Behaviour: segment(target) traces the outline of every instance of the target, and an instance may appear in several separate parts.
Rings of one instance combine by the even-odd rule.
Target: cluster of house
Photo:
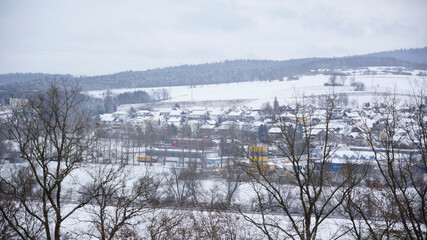
[[[229,133],[231,128],[242,131],[251,132],[258,135],[259,128],[263,125],[267,130],[268,137],[273,138],[281,134],[281,130],[278,126],[278,121],[291,122],[295,122],[302,121],[302,118],[308,119],[315,124],[310,133],[315,136],[324,133],[326,128],[325,120],[326,114],[326,110],[322,109],[317,109],[312,113],[300,116],[295,114],[296,110],[290,106],[283,106],[280,111],[273,114],[267,113],[261,109],[255,109],[248,106],[234,107],[225,110],[216,108],[194,109],[185,109],[181,108],[154,110],[138,110],[133,113],[126,111],[118,111],[114,113],[101,115],[101,121],[106,124],[129,124],[143,126],[148,123],[163,126],[166,124],[173,125],[179,129],[182,125],[187,125],[191,127],[192,131],[205,136],[212,136],[216,134]],[[340,136],[348,140],[361,140],[366,129],[371,129],[383,120],[380,114],[376,113],[372,108],[366,107],[360,112],[350,109],[336,109],[328,125],[329,131],[333,131],[335,135]],[[410,113],[405,113],[409,116],[403,116],[401,122],[402,126],[409,123],[406,121],[411,121]],[[406,133],[396,133],[396,137],[402,136]]]
[[[132,114],[127,111],[117,111],[111,114],[102,114],[100,118],[103,124],[122,124],[126,123],[143,126],[148,123],[162,125],[166,124],[175,126],[178,128],[184,125],[189,125],[193,131],[199,131],[208,134],[220,131],[227,131],[232,127],[236,127],[239,129],[247,128],[262,122],[262,115],[260,109],[253,109],[247,106],[240,107],[234,107],[226,110],[214,108],[198,109],[187,109],[181,108],[152,110],[139,110]]]

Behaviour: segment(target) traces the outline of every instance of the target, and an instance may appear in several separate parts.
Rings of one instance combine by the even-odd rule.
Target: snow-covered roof
[[[281,133],[281,129],[278,127],[273,127],[269,129],[268,133],[273,134],[280,134]]]
[[[221,116],[225,114],[224,111],[218,110],[214,110],[209,113],[211,117],[212,116]]]
[[[221,123],[221,126],[225,125],[230,126],[239,124],[235,121],[231,121],[227,120],[229,121],[225,121]]]
[[[325,129],[323,128],[314,128],[311,130],[311,134],[313,135],[317,135],[323,131],[325,131]]]
[[[254,122],[253,122],[252,126],[255,127],[259,127],[261,125],[266,124],[264,122],[260,121],[256,121]]]
[[[141,124],[145,122],[145,119],[143,118],[138,117],[128,120],[129,123],[137,124]]]
[[[216,129],[222,130],[226,130],[230,129],[231,125],[222,125],[220,126]]]
[[[115,120],[115,116],[114,118],[113,114],[109,114],[105,113],[107,114],[101,114],[100,117],[101,121],[106,122],[113,122]]]
[[[124,111],[117,111],[112,114],[115,116],[121,116],[125,115],[125,116],[129,115],[129,113]]]
[[[206,124],[213,125],[217,124],[216,123],[216,121],[214,120],[208,120],[207,119]]]
[[[205,110],[195,110],[191,112],[190,115],[197,116],[201,116],[206,115],[207,111]]]
[[[248,115],[247,113],[247,116],[254,117],[258,117],[259,115],[259,113],[255,111],[251,111]]]
[[[182,112],[181,110],[173,110],[171,111],[170,111],[169,115],[172,116],[180,116]]]
[[[140,110],[136,112],[138,116],[139,115],[146,115],[151,114],[151,112],[147,110]]]
[[[169,122],[170,121],[181,121],[182,117],[170,117],[170,119],[169,117],[167,121]]]
[[[242,115],[243,112],[241,111],[232,111],[227,115],[230,116],[237,117]]]
[[[325,118],[327,113],[326,110],[320,109],[318,109],[311,114],[313,116],[311,117],[320,118]]]
[[[357,138],[361,135],[360,134],[356,132],[353,132],[349,133],[350,136],[354,138]]]
[[[356,118],[354,119],[359,118],[360,118],[360,117],[359,113],[355,112],[346,112],[345,115],[349,118]]]
[[[215,128],[215,125],[205,124],[203,124],[200,128],[200,129],[205,130],[211,130]]]

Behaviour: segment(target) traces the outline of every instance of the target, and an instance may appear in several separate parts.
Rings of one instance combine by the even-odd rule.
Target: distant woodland
[[[427,69],[427,47],[424,48],[392,51],[376,53],[366,55],[334,58],[311,58],[280,61],[262,60],[241,60],[227,61],[194,65],[186,65],[141,71],[128,71],[107,75],[80,77],[75,77],[71,75],[56,75],[41,73],[18,73],[4,74],[0,75],[0,90],[3,96],[9,92],[14,92],[25,89],[44,89],[47,85],[47,80],[55,78],[64,79],[72,81],[78,81],[83,90],[94,90],[124,88],[149,87],[156,87],[190,85],[218,84],[225,83],[255,81],[264,81],[291,78],[299,75],[308,74],[315,74],[318,69],[350,69],[371,66],[397,66],[420,69]]]

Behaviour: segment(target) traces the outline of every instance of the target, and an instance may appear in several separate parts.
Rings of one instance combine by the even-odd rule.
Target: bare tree
[[[232,205],[234,198],[240,187],[243,184],[244,172],[241,167],[236,164],[236,161],[232,161],[234,162],[233,166],[229,165],[227,166],[227,170],[224,174],[224,178],[222,181],[225,186],[224,194],[225,198],[223,203],[225,208],[225,209],[229,209]]]
[[[365,90],[365,86],[363,82],[358,81],[356,82],[351,83],[351,86],[353,86],[355,91],[363,91]]]
[[[166,99],[170,98],[170,94],[169,90],[165,89],[167,88],[162,88],[161,90],[161,94],[162,100],[166,100]]]
[[[387,93],[380,95],[374,107],[374,111],[379,115],[381,120],[373,127],[368,124],[366,116],[361,112],[364,120],[361,126],[365,129],[365,138],[373,152],[379,176],[377,185],[381,186],[380,190],[374,188],[370,189],[372,195],[384,196],[390,203],[382,206],[385,213],[381,214],[373,214],[366,208],[360,207],[364,204],[369,204],[356,197],[352,201],[353,211],[360,215],[370,232],[370,237],[380,239],[381,235],[409,239],[427,239],[427,219],[426,215],[427,209],[426,200],[427,188],[427,181],[425,176],[427,160],[426,161],[427,138],[425,96],[426,86],[421,84],[405,106],[395,94]],[[372,216],[378,218],[385,223],[382,228],[378,228],[372,220]]]
[[[395,231],[399,225],[398,211],[395,202],[384,184],[377,180],[367,180],[365,185],[358,188],[353,189],[351,193],[347,197],[343,205],[344,216],[350,220],[351,224],[351,230],[349,233],[357,239],[390,239],[402,237],[399,231]]]
[[[247,174],[251,177],[255,194],[255,208],[261,215],[258,219],[242,211],[242,215],[262,231],[268,239],[275,239],[281,237],[296,239],[317,239],[319,228],[324,222],[338,210],[351,190],[363,179],[364,175],[352,175],[338,174],[332,171],[332,162],[331,158],[338,149],[338,140],[330,125],[334,110],[337,106],[337,95],[331,94],[323,107],[325,110],[323,135],[315,137],[313,130],[317,123],[311,117],[316,109],[314,105],[308,103],[304,98],[296,103],[296,118],[290,122],[279,121],[278,126],[281,130],[280,137],[274,142],[288,163],[282,163],[282,166],[276,166],[278,172],[286,172],[289,184],[283,184],[274,175],[270,175],[271,170],[269,166],[259,160],[258,156],[254,156],[249,153],[250,165],[244,168]],[[285,221],[278,221],[268,214],[272,212],[279,212],[285,216]]]
[[[147,121],[145,124],[144,139],[144,143],[146,158],[147,156],[148,148],[152,149],[157,140],[158,136],[157,132],[158,132],[157,128],[155,126],[151,121]],[[144,163],[147,164],[147,162]],[[151,166],[151,161],[150,164]]]
[[[7,145],[5,141],[6,139],[4,135],[0,134],[0,163],[2,163],[4,157],[9,150]],[[0,119],[0,132],[5,131],[5,128],[4,123],[2,119]]]
[[[13,173],[6,182],[3,178],[0,182],[0,210],[2,217],[0,218],[1,234],[1,239],[36,239],[43,238],[44,232],[44,227],[41,221],[31,215],[32,214],[42,214],[39,203],[34,200],[40,197],[38,189],[29,168],[21,168],[17,171],[13,171],[9,168],[2,167],[0,175],[4,177],[12,173]],[[20,208],[25,205],[25,209]]]
[[[68,210],[64,210],[64,203],[67,187],[64,183],[77,168],[81,165],[85,155],[90,152],[93,141],[93,137],[90,117],[79,107],[84,99],[79,93],[79,88],[74,85],[70,85],[64,82],[53,81],[47,90],[29,95],[26,102],[12,107],[12,113],[6,122],[7,136],[18,145],[21,157],[26,163],[20,168],[16,168],[14,174],[1,176],[2,187],[1,192],[13,200],[14,208],[19,209],[26,217],[18,219],[6,213],[5,205],[1,203],[0,208],[2,215],[12,226],[17,235],[23,239],[39,237],[30,233],[34,230],[27,223],[28,217],[33,222],[42,225],[45,239],[59,239],[64,235],[61,231],[62,223],[76,211],[85,205],[91,200],[90,196],[76,200],[72,208]],[[10,177],[22,171],[26,173],[18,178]]]
[[[124,232],[128,234],[134,232],[133,227],[138,225],[143,219],[142,217],[153,210],[159,202],[159,195],[158,188],[160,183],[153,178],[147,169],[141,178],[140,176],[136,181],[130,176],[131,172],[123,165],[109,165],[100,167],[95,171],[90,174],[91,179],[90,184],[86,190],[87,194],[96,196],[87,208],[92,216],[90,222],[95,231],[90,231],[85,234],[98,239],[106,240],[109,239],[115,239],[118,235],[123,236]]]
[[[233,240],[240,239],[256,239],[261,237],[255,233],[253,233],[245,228],[245,221],[236,213],[214,209],[207,208],[196,211],[191,212],[189,215],[190,228],[194,235],[194,239],[212,239],[216,240],[227,239]]]
[[[198,206],[200,183],[198,179],[199,177],[195,167],[190,167],[188,168],[182,168],[180,169],[172,168],[170,172],[164,174],[164,188],[166,193],[171,201],[180,206],[187,204],[194,206]]]
[[[225,239],[229,240],[246,239],[260,239],[262,238],[258,232],[251,231],[248,229],[244,220],[239,214],[207,207],[192,211],[175,209],[161,210],[154,211],[151,217],[147,219],[148,225],[146,230],[151,239],[155,240],[160,239],[187,239],[191,240],[204,239]]]
[[[153,212],[151,216],[147,219],[149,223],[147,229],[148,234],[152,240],[169,239],[177,239],[179,235],[178,233],[184,232],[181,230],[183,221],[186,217],[183,211],[177,210],[158,210]]]

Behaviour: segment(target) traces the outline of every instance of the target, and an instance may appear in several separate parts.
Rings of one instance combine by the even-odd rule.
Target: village
[[[367,129],[379,132],[385,116],[379,113],[387,107],[367,102],[358,109],[347,107],[334,108],[332,113],[327,109],[310,105],[303,109],[296,104],[280,105],[276,98],[272,105],[268,102],[257,108],[245,105],[228,108],[220,107],[191,108],[180,107],[179,103],[169,103],[170,108],[154,109],[139,109],[131,105],[119,106],[119,110],[111,114],[104,114],[99,117],[103,134],[96,162],[115,162],[122,159],[131,164],[145,164],[162,166],[167,168],[196,166],[201,169],[206,169],[213,173],[223,172],[225,168],[238,162],[249,162],[247,150],[252,146],[258,146],[267,147],[268,157],[266,163],[272,171],[283,168],[288,160],[277,146],[283,140],[282,129],[288,124],[296,126],[301,125],[309,125],[311,143],[316,146],[316,141],[321,142],[327,130],[337,144],[331,160],[334,164],[341,165],[347,161],[375,163],[375,157],[366,140]],[[402,106],[399,110],[400,116],[398,124],[403,127],[394,137],[399,144],[399,148],[410,149],[411,141],[404,128],[408,126],[415,120],[411,109]],[[317,150],[313,146],[312,156],[316,159]],[[415,159],[418,152],[413,151]]]
[[[67,239],[236,240],[293,239],[310,240],[427,239],[427,27],[427,1],[412,0],[406,1],[232,1],[66,1],[0,1],[0,71],[0,239]]]

